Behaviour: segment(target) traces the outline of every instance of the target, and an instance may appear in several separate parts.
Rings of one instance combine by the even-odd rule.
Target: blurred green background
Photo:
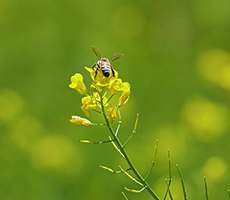
[[[230,126],[230,4],[230,0],[158,1],[122,1],[88,0],[82,1],[42,0],[38,1],[28,0],[0,0],[0,199],[9,200],[41,200],[123,199],[121,193],[124,187],[137,188],[125,175],[113,175],[97,166],[101,164],[117,169],[120,164],[125,167],[124,162],[110,144],[100,145],[88,145],[77,142],[81,138],[95,141],[106,140],[109,133],[105,127],[86,127],[73,125],[68,120],[72,114],[84,116],[80,108],[81,95],[68,87],[70,76],[77,72],[83,74],[85,83],[89,86],[91,81],[83,66],[91,67],[97,60],[91,48],[93,44],[100,49],[103,57],[110,57],[115,53],[125,53],[124,57],[113,63],[114,68],[119,71],[119,77],[131,83],[131,96],[129,102],[121,109],[123,121],[120,134],[123,140],[128,137],[133,128],[136,113],[140,114],[137,133],[127,146],[127,150],[137,167],[143,175],[148,171],[154,151],[155,141],[159,139],[157,162],[149,178],[149,183],[157,194],[162,198],[166,189],[164,180],[168,175],[168,166],[167,149],[171,151],[173,174],[172,190],[175,199],[183,199],[179,176],[175,166],[178,162],[183,174],[189,199],[205,199],[204,192],[203,176],[206,175],[211,199],[228,199],[227,190],[230,186],[230,155]],[[145,191],[140,194],[127,193],[129,199],[151,199],[150,195]],[[94,113],[90,119],[99,122],[97,117]]]

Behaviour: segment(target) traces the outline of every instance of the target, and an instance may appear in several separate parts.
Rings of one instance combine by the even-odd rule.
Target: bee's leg
[[[99,68],[100,67],[97,67],[95,73],[94,80],[96,78]]]
[[[92,68],[93,70],[94,68],[97,64],[98,63],[96,63],[95,63]]]
[[[115,72],[113,68],[112,67],[111,65],[111,69],[113,77],[115,77]]]

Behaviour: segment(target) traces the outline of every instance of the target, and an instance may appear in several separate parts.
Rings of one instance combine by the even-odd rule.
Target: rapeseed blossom
[[[107,77],[102,72],[101,68],[92,68],[84,67],[90,74],[92,81],[89,88],[93,91],[91,95],[87,93],[87,89],[83,81],[83,76],[79,73],[74,74],[71,78],[71,82],[69,85],[69,87],[76,90],[80,94],[85,96],[81,98],[81,109],[88,118],[90,111],[95,111],[102,114],[105,110],[102,109],[107,106],[108,106],[106,113],[107,118],[110,123],[114,122],[117,115],[118,109],[122,106],[127,103],[130,93],[130,84],[127,82],[123,82],[121,78],[118,78],[118,73],[116,70]],[[92,123],[88,120],[77,116],[73,116],[70,122],[77,124],[89,125]],[[119,92],[121,97],[118,96],[118,100],[116,105],[109,104],[109,102],[113,96],[118,94]]]

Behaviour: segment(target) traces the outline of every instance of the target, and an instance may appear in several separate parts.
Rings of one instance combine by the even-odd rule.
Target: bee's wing
[[[94,46],[92,46],[92,49],[96,55],[99,61],[101,59],[100,52],[98,48]]]
[[[111,62],[124,56],[124,54],[118,53],[116,53],[116,55],[115,53],[109,61]]]

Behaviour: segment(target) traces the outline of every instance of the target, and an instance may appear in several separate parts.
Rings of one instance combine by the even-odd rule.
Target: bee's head
[[[101,58],[101,61],[105,62],[109,62],[109,59],[105,58]]]

